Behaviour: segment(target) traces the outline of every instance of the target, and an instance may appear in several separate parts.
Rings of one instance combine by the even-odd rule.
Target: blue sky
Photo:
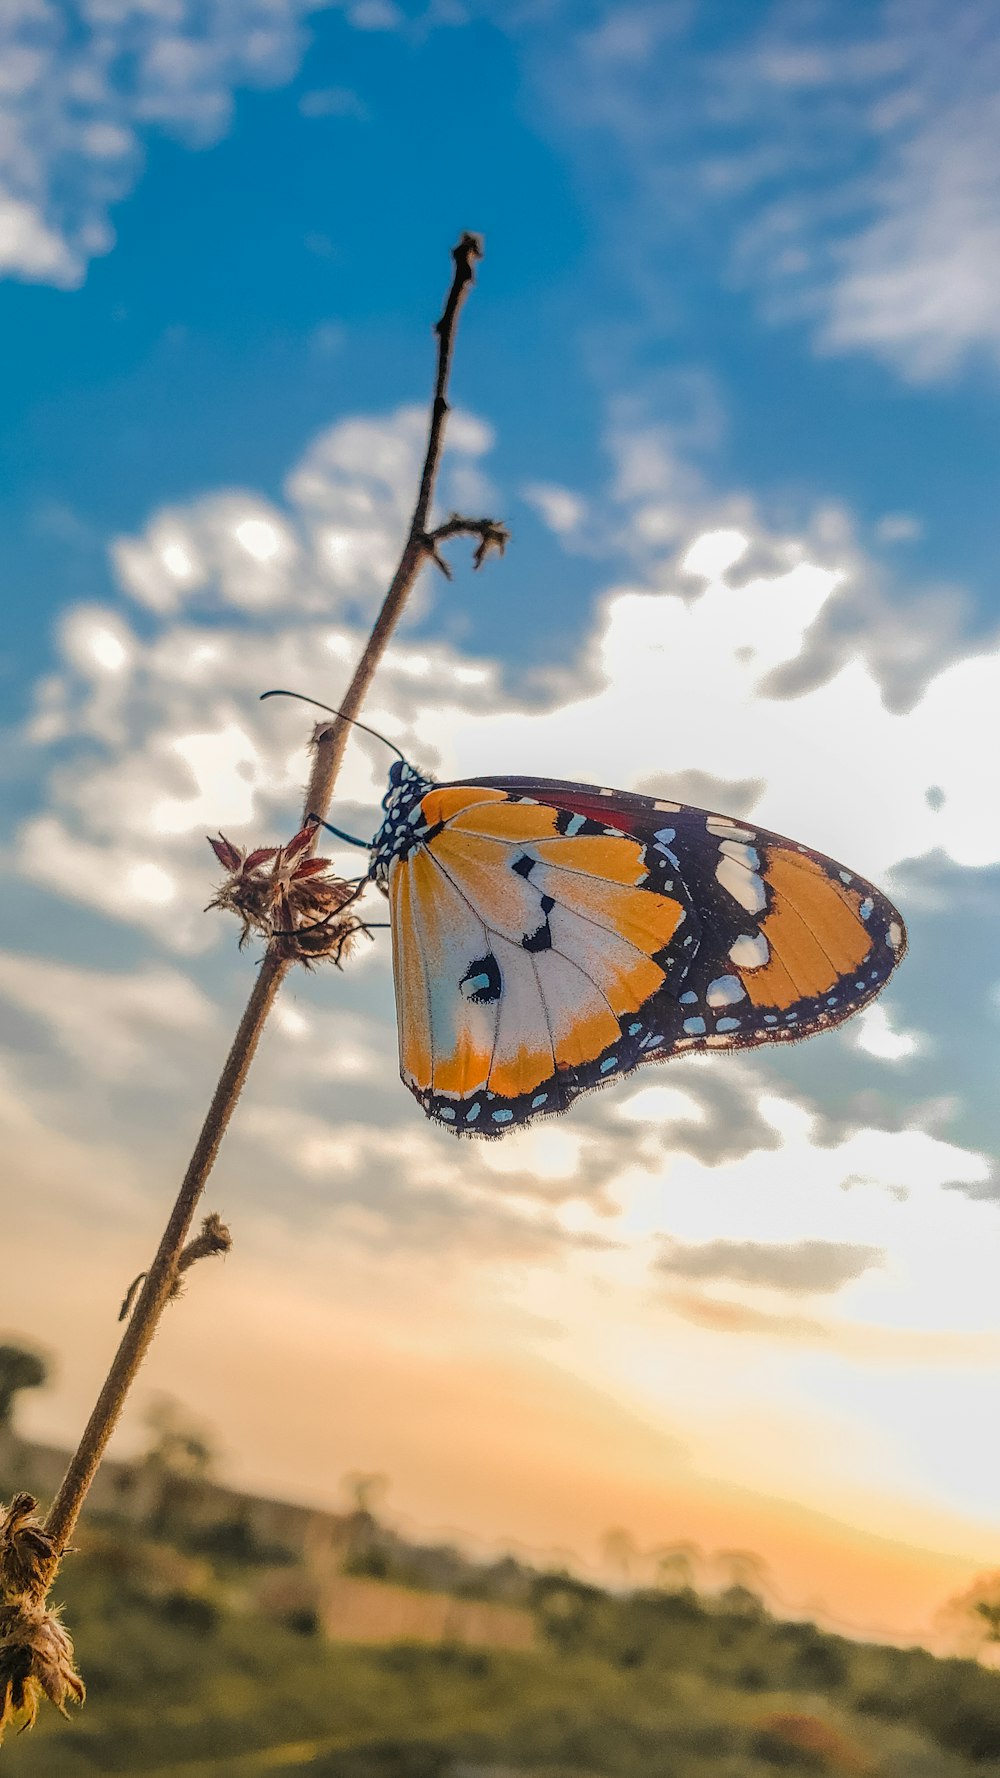
[[[390,1468],[405,1511],[487,1535],[556,1536],[566,1477],[587,1476],[572,1534],[584,1551],[606,1522],[694,1516],[709,1485],[751,1491],[691,1534],[732,1542],[726,1514],[763,1547],[767,1500],[907,1545],[912,1589],[841,1589],[837,1609],[912,1627],[962,1567],[1000,1559],[986,1443],[999,1342],[995,1290],[1000,854],[992,724],[999,689],[997,523],[1000,26],[983,4],[467,3],[125,0],[10,8],[0,109],[0,571],[5,589],[4,942],[0,964],[5,1140],[33,1202],[4,1284],[10,1324],[66,1350],[38,1429],[71,1437],[109,1338],[94,1304],[139,1269],[249,977],[228,930],[200,913],[213,888],[206,829],[248,844],[290,832],[306,767],[302,718],[255,699],[276,678],[335,699],[397,551],[412,490],[449,247],[464,227],[483,231],[488,253],[463,323],[453,391],[458,409],[441,501],[503,516],[514,536],[505,562],[425,584],[368,708],[411,754],[447,775],[520,770],[673,790],[792,833],[878,878],[905,908],[913,951],[883,1005],[841,1034],[751,1061],[680,1065],[602,1096],[545,1137],[456,1153],[397,1086],[385,944],[343,979],[297,982],[256,1073],[217,1183],[248,1257],[195,1290],[149,1373],[220,1425],[232,1465],[254,1482],[325,1499],[338,1466]],[[277,1462],[248,1380],[271,1338],[261,1293],[290,1327],[288,1363],[320,1366],[333,1420],[343,1408],[336,1354],[348,1348],[370,1397],[336,1442],[302,1411]],[[438,1388],[442,1452],[482,1384],[452,1356],[466,1346],[501,1373],[520,1477],[482,1489],[493,1459],[428,1463],[419,1427],[369,1404]],[[836,1593],[842,1568],[819,1536],[769,1553],[791,1590]],[[341,784],[344,825],[370,831],[385,759],[360,741]],[[214,1288],[227,1306],[214,1395],[201,1361]],[[524,1403],[541,1390],[562,1433],[543,1436]],[[650,1457],[649,1428],[699,1487]],[[62,1282],[53,1320],[41,1310],[50,1264]],[[623,1454],[594,1464],[593,1425]],[[71,1281],[80,1250],[98,1287]]]

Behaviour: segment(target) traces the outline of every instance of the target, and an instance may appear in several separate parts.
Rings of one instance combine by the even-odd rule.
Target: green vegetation
[[[364,1648],[323,1642],[308,1611],[282,1624],[229,1609],[236,1552],[196,1555],[117,1527],[91,1532],[82,1551],[64,1570],[61,1589],[90,1691],[88,1705],[67,1724],[49,1713],[30,1736],[14,1739],[2,1751],[7,1778],[94,1778],[98,1774],[159,1778],[551,1778],[758,1778],[837,1773],[843,1778],[961,1778],[962,1774],[1000,1775],[1000,1678],[968,1661],[939,1661],[923,1651],[857,1644],[805,1624],[776,1621],[746,1587],[709,1601],[689,1589],[614,1597],[564,1576],[526,1576],[539,1626],[538,1652],[526,1654],[448,1647]]]

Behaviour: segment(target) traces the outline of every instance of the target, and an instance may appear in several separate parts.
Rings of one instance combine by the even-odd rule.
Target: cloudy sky
[[[1000,22],[986,0],[884,0],[883,4],[579,0],[13,0],[0,27],[0,558],[5,610],[0,1101],[6,1189],[0,1323],[52,1351],[58,1379],[24,1417],[38,1437],[74,1438],[116,1340],[116,1304],[153,1246],[256,965],[223,915],[202,913],[218,878],[204,834],[274,843],[297,826],[309,717],[256,695],[282,683],[336,702],[393,565],[415,486],[436,316],[460,229],[482,230],[488,253],[463,323],[442,504],[502,515],[514,536],[504,562],[423,581],[366,712],[418,763],[443,776],[529,771],[675,795],[794,834],[880,882],[906,913],[912,952],[884,999],[846,1029],[772,1056],[686,1060],[582,1102],[567,1119],[491,1145],[455,1144],[399,1086],[386,933],[344,971],[295,977],[285,989],[207,1199],[234,1227],[233,1258],[202,1270],[168,1320],[121,1435],[127,1449],[153,1393],[168,1390],[215,1429],[228,1474],[246,1485],[335,1504],[345,1470],[384,1470],[400,1522],[596,1565],[609,1527],[628,1529],[644,1576],[666,1545],[698,1543],[706,1581],[725,1576],[725,1549],[757,1552],[775,1600],[865,1630],[926,1634],[940,1602],[1000,1559],[996,1484],[1000,815],[996,448],[1000,393]],[[388,755],[361,736],[341,777],[337,816],[350,831],[372,833]]]

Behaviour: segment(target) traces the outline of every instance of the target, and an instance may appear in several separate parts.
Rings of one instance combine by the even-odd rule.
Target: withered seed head
[[[343,911],[357,896],[356,888],[332,872],[329,859],[310,856],[306,850],[316,834],[316,823],[308,823],[285,846],[259,848],[245,853],[222,836],[208,841],[229,875],[209,905],[233,911],[241,921],[240,948],[254,932],[278,947],[280,954],[308,965],[314,960],[329,959],[338,965],[355,935],[368,930],[360,919]]]
[[[28,1493],[18,1493],[6,1509],[0,1509],[0,1741],[9,1726],[29,1727],[34,1723],[43,1695],[65,1714],[66,1702],[83,1703],[85,1687],[75,1668],[72,1641],[55,1611],[45,1608],[44,1595],[55,1558],[55,1547],[35,1515],[37,1501]]]
[[[82,1704],[85,1698],[84,1682],[75,1667],[72,1643],[68,1633],[55,1612],[40,1604],[0,1608],[0,1740],[11,1725],[23,1729],[33,1727],[43,1695],[65,1716],[67,1702]]]

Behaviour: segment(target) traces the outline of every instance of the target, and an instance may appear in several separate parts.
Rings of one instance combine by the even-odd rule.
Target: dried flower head
[[[75,1667],[72,1641],[56,1612],[43,1605],[0,1607],[0,1740],[9,1727],[30,1728],[34,1724],[43,1695],[65,1716],[67,1702],[82,1704],[85,1698],[84,1682]]]
[[[84,1683],[76,1671],[71,1639],[55,1612],[44,1605],[44,1593],[55,1562],[55,1547],[35,1515],[37,1503],[28,1493],[18,1493],[6,1510],[0,1509],[0,1740],[8,1726],[31,1727],[44,1695],[64,1714],[67,1701],[82,1703],[85,1695]]]
[[[315,823],[307,823],[286,845],[243,851],[222,836],[208,841],[229,875],[208,907],[230,909],[242,922],[241,949],[252,933],[259,933],[268,943],[274,942],[283,956],[309,964],[314,960],[331,959],[338,967],[354,935],[368,931],[361,919],[344,911],[359,897],[360,889],[334,874],[329,859],[313,857],[307,850],[317,831]]]

